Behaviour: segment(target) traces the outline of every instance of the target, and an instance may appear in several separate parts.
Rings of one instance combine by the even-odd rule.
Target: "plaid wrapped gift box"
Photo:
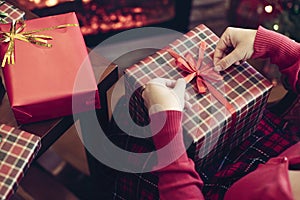
[[[0,19],[0,23],[9,23],[13,21],[14,20],[19,20],[24,18],[25,14],[25,12],[16,7],[15,6],[8,3],[4,1],[0,1],[0,11],[8,15]]]
[[[19,183],[24,175],[30,164],[40,148],[40,139],[39,137],[27,132],[19,130],[3,124],[0,124],[0,133],[1,137],[0,148],[0,199],[9,199],[13,194],[16,190]]]
[[[237,146],[255,130],[257,125],[260,120],[272,87],[269,81],[246,62],[239,66],[232,67],[221,73],[223,79],[221,85],[213,84],[214,87],[218,89],[235,109],[235,121],[233,116],[209,91],[204,94],[199,94],[196,90],[196,83],[195,79],[187,85],[187,91],[190,96],[189,102],[193,107],[184,111],[183,124],[184,136],[191,136],[193,140],[193,144],[189,149],[189,154],[194,160],[198,171],[205,165],[210,163],[215,159],[222,159],[228,151]],[[165,50],[170,48],[177,52],[182,56],[189,52],[195,59],[198,55],[199,45],[201,41],[205,41],[207,44],[203,61],[207,63],[212,62],[212,56],[218,37],[209,29],[205,25],[201,24],[168,46],[127,69],[125,72],[126,95],[129,100],[129,112],[134,122],[140,126],[146,126],[149,122],[149,118],[141,96],[141,87],[151,79],[159,77],[173,79],[175,80],[186,76],[185,72],[177,67],[174,58]],[[147,129],[142,130],[149,131]]]

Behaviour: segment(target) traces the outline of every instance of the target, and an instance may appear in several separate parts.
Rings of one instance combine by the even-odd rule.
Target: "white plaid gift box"
[[[190,96],[189,102],[193,107],[184,111],[183,124],[184,135],[192,136],[193,141],[192,156],[197,168],[200,169],[206,164],[210,163],[215,159],[222,159],[227,152],[238,145],[255,130],[260,120],[272,87],[271,83],[251,66],[246,62],[238,66],[232,67],[221,73],[223,79],[222,83],[211,83],[221,93],[222,93],[227,101],[235,109],[235,113],[230,113],[223,104],[218,101],[209,90],[204,94],[199,94],[197,90],[195,78],[187,86],[187,91]],[[174,57],[169,54],[167,49],[172,49],[184,58],[185,53],[190,53],[195,59],[198,56],[199,44],[204,41],[207,45],[204,56],[203,63],[206,64],[212,63],[212,55],[217,42],[218,38],[212,31],[202,24],[184,35],[183,37],[175,41],[167,47],[159,51],[127,69],[125,72],[126,95],[129,100],[129,112],[134,122],[140,126],[144,126],[149,123],[149,119],[146,108],[143,105],[143,101],[141,95],[142,86],[150,80],[158,77],[167,78],[175,80],[187,76],[186,72],[177,67]]]
[[[15,6],[8,3],[4,1],[0,1],[0,12],[4,13],[8,16],[6,16],[0,19],[0,23],[9,23],[13,21],[14,20],[19,20],[24,19],[25,13],[25,12],[16,7]]]
[[[0,124],[0,134],[1,138],[0,147],[0,199],[9,199],[13,195],[30,164],[38,152],[40,148],[40,138],[30,133],[2,124]]]

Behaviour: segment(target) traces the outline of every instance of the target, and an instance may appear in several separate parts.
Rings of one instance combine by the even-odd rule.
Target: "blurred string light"
[[[58,4],[58,0],[47,0],[45,3],[45,5],[49,7],[54,6]]]
[[[267,5],[267,7],[266,5],[264,9],[266,13],[272,13],[273,9],[273,6],[271,5]]]
[[[37,4],[41,3],[41,0],[28,0],[31,2],[35,2],[33,3]]]
[[[277,31],[279,30],[279,25],[278,24],[274,24],[273,27],[274,30]]]

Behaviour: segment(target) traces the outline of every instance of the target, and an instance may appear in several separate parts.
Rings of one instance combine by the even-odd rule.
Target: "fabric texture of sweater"
[[[158,186],[160,199],[195,199],[199,200],[204,199],[201,190],[203,183],[196,171],[193,161],[187,157],[182,137],[182,131],[181,127],[182,113],[178,111],[165,111],[162,115],[167,116],[165,126],[153,137],[153,141],[157,149],[161,148],[165,145],[172,141],[168,154],[164,153],[157,153],[158,160],[158,164],[168,157],[174,158],[174,161],[162,168],[158,167],[156,173],[159,178]],[[300,94],[300,44],[292,40],[287,37],[259,26],[256,36],[254,46],[254,53],[251,58],[265,58],[270,57],[271,62],[279,66],[279,69],[283,76],[283,80],[286,88]],[[151,116],[152,126],[154,130],[157,122],[158,124],[162,113],[157,113],[152,115]],[[237,193],[242,192],[232,188],[231,193]],[[268,195],[265,193],[259,193],[255,195]],[[275,194],[280,190],[272,190]],[[239,185],[239,181],[234,184]],[[290,190],[286,190],[285,191],[290,192]],[[278,162],[279,165],[282,162]]]

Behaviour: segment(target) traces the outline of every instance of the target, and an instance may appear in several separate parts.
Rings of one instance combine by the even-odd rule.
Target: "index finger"
[[[213,61],[214,65],[216,65],[222,58],[226,56],[226,54],[225,53],[228,47],[226,44],[226,41],[221,37],[216,46],[214,54]]]

